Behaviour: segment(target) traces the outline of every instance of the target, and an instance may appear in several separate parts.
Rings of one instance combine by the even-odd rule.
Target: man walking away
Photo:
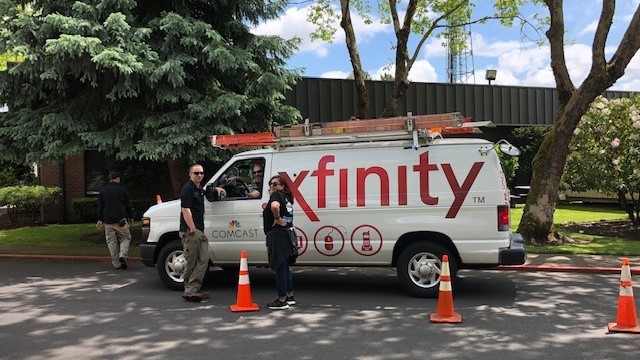
[[[106,241],[112,260],[112,264],[115,269],[127,269],[127,261],[129,248],[131,240],[130,226],[133,222],[131,209],[128,192],[120,183],[120,174],[113,170],[109,175],[109,183],[100,189],[98,201],[98,220],[96,227],[101,230],[104,223]]]

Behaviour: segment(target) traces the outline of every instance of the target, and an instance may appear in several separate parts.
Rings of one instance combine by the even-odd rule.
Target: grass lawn
[[[527,245],[526,249],[528,253],[551,254],[587,254],[610,255],[640,256],[640,241],[635,241],[624,239],[586,234],[575,232],[558,231],[576,242],[562,245],[549,245],[539,246]],[[583,223],[594,222],[604,220],[624,220],[628,219],[627,213],[620,209],[615,208],[615,206],[605,206],[601,207],[573,204],[559,204],[554,213],[554,224],[559,225],[571,223]],[[521,219],[525,205],[519,205],[511,211],[512,223],[511,229],[515,232]]]
[[[5,230],[0,230],[0,253],[40,254],[81,255],[95,255],[108,256],[106,245],[99,237],[102,231],[95,228],[95,224],[69,224],[67,225],[51,225]],[[534,253],[595,254],[608,255],[640,255],[640,241],[635,241],[576,233],[565,233],[563,234],[577,241],[572,244],[548,246],[527,246],[527,252]],[[623,220],[627,218],[626,213],[613,207],[601,207],[562,204],[557,207],[554,216],[554,223],[558,225],[574,222],[578,223],[605,220]],[[523,204],[511,210],[512,222],[512,230],[516,231],[523,212]],[[130,256],[139,256],[139,248],[136,244],[130,248]],[[140,231],[140,224],[135,224],[132,229],[132,234]]]
[[[57,224],[43,226],[25,227],[0,231],[0,253],[33,254],[85,255],[108,256],[106,244],[100,237],[104,230],[98,230],[94,224],[68,224],[62,225]],[[139,247],[134,245],[130,247],[129,256],[139,256]],[[140,231],[140,225],[134,225],[131,230],[132,234]]]

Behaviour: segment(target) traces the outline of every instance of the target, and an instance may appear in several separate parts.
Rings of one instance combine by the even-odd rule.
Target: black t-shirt
[[[292,204],[288,202],[284,194],[278,191],[271,194],[267,206],[263,210],[263,222],[264,230],[265,234],[271,230],[276,227],[285,228],[292,227],[293,223]],[[278,224],[274,224],[275,217],[274,219],[273,213],[271,209],[271,204],[275,201],[280,202],[280,217],[288,223],[284,226]]]
[[[204,189],[197,187],[191,180],[188,183],[184,185],[180,192],[181,208],[189,208],[191,211],[194,224],[198,230],[204,231]],[[189,230],[181,210],[180,215],[180,232],[186,232]]]

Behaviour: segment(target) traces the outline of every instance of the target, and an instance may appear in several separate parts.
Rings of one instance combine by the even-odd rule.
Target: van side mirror
[[[483,146],[479,149],[480,153],[484,156],[488,154],[492,150],[497,147],[498,147],[501,152],[507,155],[512,156],[519,156],[521,153],[519,149],[513,145],[506,140],[502,139],[492,145]]]
[[[519,149],[511,144],[505,140],[500,140],[498,143],[499,148],[501,152],[507,155],[512,156],[519,156],[521,153]]]
[[[212,202],[220,200],[219,197],[218,193],[215,189],[215,186],[212,184],[208,184],[205,189],[205,195],[206,199],[210,202]]]

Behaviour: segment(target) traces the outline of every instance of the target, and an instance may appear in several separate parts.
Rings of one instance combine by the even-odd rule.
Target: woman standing
[[[278,297],[274,302],[267,304],[270,309],[276,310],[289,308],[289,305],[295,305],[296,302],[293,296],[293,290],[292,277],[289,266],[289,258],[291,254],[291,249],[290,240],[288,232],[293,225],[293,220],[292,207],[294,199],[287,183],[278,175],[271,177],[269,183],[270,199],[263,211],[264,230],[266,235],[266,239],[268,255],[268,259],[270,267],[276,274],[276,284],[278,293]]]

